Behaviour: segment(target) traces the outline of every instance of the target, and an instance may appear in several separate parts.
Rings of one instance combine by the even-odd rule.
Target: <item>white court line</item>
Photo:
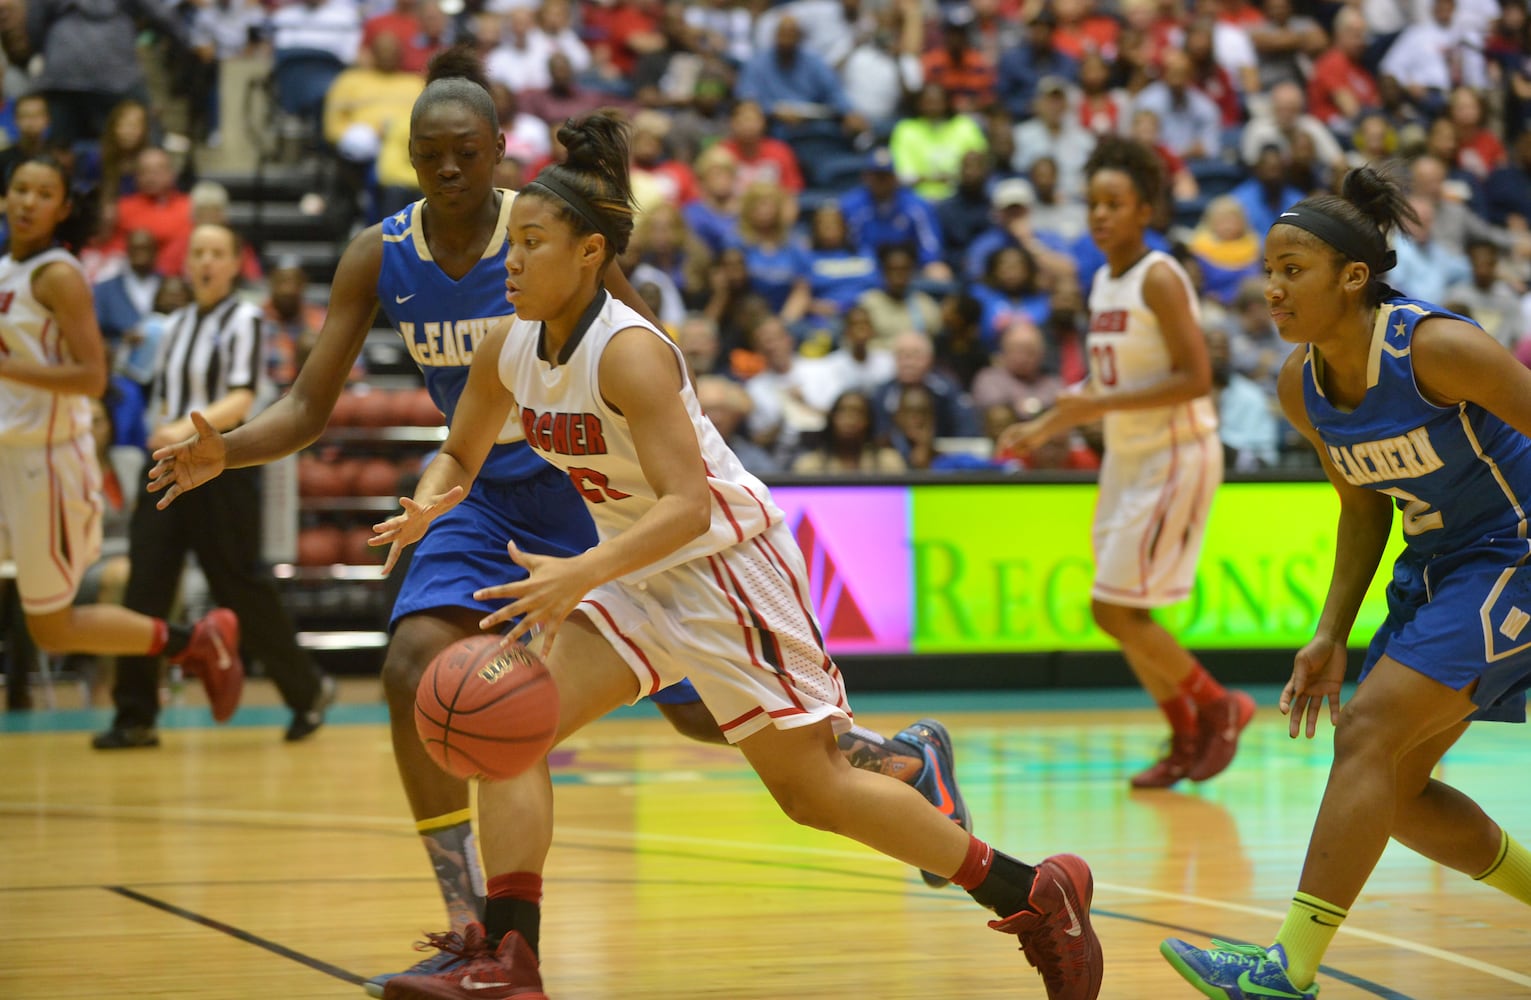
[[[384,830],[399,830],[404,826],[400,818],[348,814],[310,813],[183,806],[64,805],[36,802],[0,800],[0,814],[57,815],[93,815],[102,817],[223,820],[235,820],[293,826],[327,825],[342,833],[347,825]],[[708,848],[742,853],[791,855],[858,860],[881,857],[869,848],[852,850],[651,833],[642,834],[604,829],[566,826],[558,828],[561,833],[586,839],[635,844],[649,842]],[[1339,933],[1447,962],[1531,989],[1531,977],[1457,953],[1386,934],[1343,925]],[[1286,913],[1210,898],[1099,881],[1095,888],[1112,892],[1196,905],[1268,919],[1279,924]]]

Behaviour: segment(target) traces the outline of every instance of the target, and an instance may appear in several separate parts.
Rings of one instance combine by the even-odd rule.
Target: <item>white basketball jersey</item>
[[[1089,298],[1090,324],[1087,340],[1091,378],[1096,391],[1106,395],[1136,390],[1163,380],[1172,373],[1172,360],[1157,319],[1144,300],[1141,287],[1151,267],[1160,261],[1170,267],[1186,287],[1193,315],[1199,322],[1199,303],[1188,277],[1179,263],[1163,251],[1151,251],[1121,276],[1112,278],[1108,264],[1096,271]],[[1106,449],[1123,453],[1152,451],[1217,433],[1217,417],[1211,396],[1206,396],[1168,407],[1109,411],[1103,420]]]
[[[58,365],[74,360],[53,315],[36,300],[33,290],[33,277],[42,267],[59,262],[80,270],[79,260],[61,248],[51,248],[19,262],[8,254],[0,259],[0,354],[41,364]],[[0,445],[33,445],[71,441],[90,431],[91,421],[89,402],[85,395],[56,393],[4,379],[0,384]]]
[[[599,388],[599,361],[614,335],[633,326],[650,332],[671,350],[683,371],[682,355],[671,341],[630,308],[603,291],[604,302],[585,327],[575,330],[563,364],[551,365],[539,355],[542,324],[517,318],[512,322],[499,361],[499,377],[517,401],[520,423],[528,444],[548,462],[566,471],[586,502],[602,542],[629,528],[658,501],[644,475],[627,420],[604,401]],[[629,583],[735,546],[782,522],[784,516],[771,500],[767,488],[744,467],[703,414],[688,379],[680,392],[704,459],[712,501],[711,529],[678,551],[623,578]]]

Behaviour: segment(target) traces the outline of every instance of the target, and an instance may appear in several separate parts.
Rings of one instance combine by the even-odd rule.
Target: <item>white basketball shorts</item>
[[[1091,596],[1103,602],[1125,606],[1151,608],[1182,601],[1191,592],[1213,497],[1222,480],[1223,456],[1221,443],[1214,433],[1166,448],[1139,454],[1107,454],[1100,473],[1099,491],[1092,532],[1092,544],[1096,566]]]
[[[786,730],[830,719],[837,734],[851,727],[851,715],[841,674],[824,648],[821,631],[811,609],[805,564],[789,529],[780,525],[720,553],[685,563],[636,583],[612,582],[596,589],[578,606],[637,675],[641,697],[688,677],[732,744],[770,725]]]

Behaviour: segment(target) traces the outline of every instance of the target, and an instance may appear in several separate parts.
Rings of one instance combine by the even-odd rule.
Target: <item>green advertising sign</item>
[[[912,648],[919,653],[1112,649],[1111,641],[1093,625],[1089,611],[1092,564],[1090,532],[1096,493],[1095,485],[965,485],[911,487],[914,624]],[[1297,648],[1311,638],[1332,570],[1338,503],[1332,488],[1325,482],[1307,483],[1229,483],[1218,489],[1195,588],[1189,600],[1158,612],[1161,621],[1192,648]],[[1385,616],[1382,593],[1402,543],[1396,532],[1352,632],[1352,645],[1364,645]]]

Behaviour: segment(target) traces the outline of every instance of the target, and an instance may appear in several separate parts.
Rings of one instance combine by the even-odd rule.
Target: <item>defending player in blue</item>
[[[1335,729],[1333,762],[1294,902],[1271,948],[1214,943],[1206,950],[1172,938],[1160,945],[1166,959],[1205,996],[1230,1000],[1312,1000],[1320,961],[1390,839],[1531,905],[1531,855],[1463,793],[1431,777],[1434,767],[1474,720],[1525,722],[1526,689],[1531,686],[1531,550],[1526,511],[1531,482],[1531,373],[1477,325],[1435,305],[1401,296],[1379,278],[1395,263],[1386,233],[1417,214],[1392,181],[1365,166],[1346,175],[1340,196],[1309,197],[1281,215],[1266,239],[1266,299],[1281,337],[1300,346],[1282,368],[1278,390],[1288,419],[1312,442],[1340,498],[1335,567],[1315,637],[1298,652],[1280,707],[1290,715],[1290,736],[1313,735],[1325,699]],[[1405,542],[1387,591],[1388,616],[1370,644],[1357,690],[1341,711],[1338,699],[1347,666],[1346,641],[1391,530],[1396,504]]]

